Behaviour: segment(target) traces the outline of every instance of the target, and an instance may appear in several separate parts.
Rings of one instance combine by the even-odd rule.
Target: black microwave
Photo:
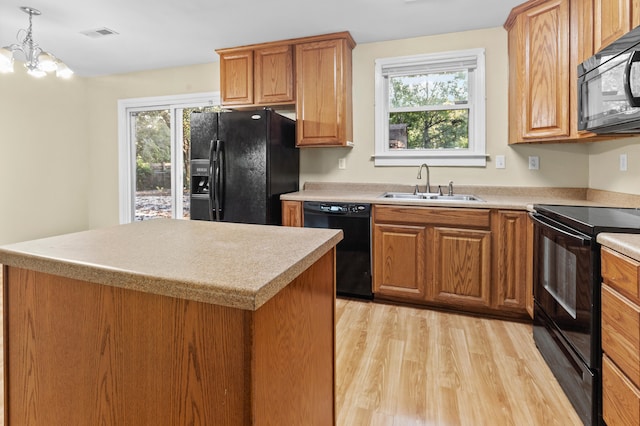
[[[640,133],[640,25],[578,66],[578,129],[604,134],[621,133]]]

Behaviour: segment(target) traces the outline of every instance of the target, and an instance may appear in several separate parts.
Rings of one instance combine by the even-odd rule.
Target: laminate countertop
[[[32,270],[105,285],[248,310],[256,310],[342,240],[343,232],[339,230],[284,227],[167,219],[157,219],[0,246],[0,264]]]
[[[537,204],[603,205],[617,205],[616,201],[612,202],[587,199],[587,190],[583,188],[541,188],[519,187],[492,187],[468,185],[454,186],[454,194],[471,194],[479,197],[483,201],[437,200],[397,198],[386,198],[382,195],[387,192],[413,192],[415,186],[397,184],[336,183],[311,182],[305,184],[304,190],[280,195],[281,200],[294,201],[311,201],[344,202],[434,207],[451,207],[497,209],[531,210],[532,205]],[[438,185],[432,185],[431,191],[437,191]],[[420,190],[424,190],[424,185],[420,184]],[[447,193],[447,187],[443,186],[443,191]]]
[[[597,237],[597,242],[603,245],[640,262],[640,234],[605,233],[600,233]]]

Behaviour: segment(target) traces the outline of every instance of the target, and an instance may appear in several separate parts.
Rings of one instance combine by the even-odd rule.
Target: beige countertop
[[[342,230],[298,228],[166,219],[157,219],[7,245],[0,247],[0,264],[18,267],[81,280],[162,295],[249,310],[256,310],[315,262],[342,239]]]
[[[281,200],[300,201],[355,202],[363,203],[439,207],[488,208],[524,210],[535,204],[603,205],[603,203],[587,200],[586,195],[586,189],[578,188],[544,188],[512,187],[460,186],[454,186],[454,194],[471,194],[480,197],[483,202],[471,201],[444,201],[384,198],[380,197],[386,192],[412,192],[414,187],[407,185],[331,183],[306,183],[303,191],[294,192],[281,195]],[[438,186],[432,186],[432,190]]]
[[[640,234],[631,234],[609,233],[600,233],[597,238],[597,242],[618,252],[634,259],[640,262]]]

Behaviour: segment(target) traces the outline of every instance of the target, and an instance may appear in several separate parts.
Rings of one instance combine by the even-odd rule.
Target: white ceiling
[[[61,59],[80,76],[96,76],[212,62],[219,60],[213,49],[349,30],[357,43],[364,43],[502,26],[512,8],[524,0],[245,0],[1,0],[0,5],[0,47],[15,43],[18,30],[28,28],[28,15],[20,10],[19,6],[29,6],[40,10],[42,15],[33,18],[33,38],[43,48]],[[80,33],[105,27],[120,34],[92,39]]]

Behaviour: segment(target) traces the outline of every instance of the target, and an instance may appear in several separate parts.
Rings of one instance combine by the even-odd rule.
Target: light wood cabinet
[[[430,254],[433,274],[428,287],[430,291],[428,300],[462,308],[475,307],[490,307],[491,259],[491,232],[487,230],[464,229],[436,227],[433,230],[433,249]]]
[[[256,49],[254,52],[255,60],[255,74],[254,78],[255,90],[255,103],[261,105],[270,105],[285,104],[294,102],[293,49],[292,45],[288,44]]]
[[[282,206],[282,226],[303,227],[304,225],[303,206],[301,201],[292,201],[284,200],[281,202]]]
[[[220,52],[221,103],[226,106],[247,105],[253,104],[254,98],[254,59],[253,50],[233,50],[226,52]]]
[[[500,309],[511,310],[520,312],[524,309],[529,309],[528,302],[532,311],[533,296],[532,287],[532,274],[533,264],[527,262],[533,258],[532,240],[533,236],[530,226],[528,214],[522,211],[494,210],[492,220],[494,248],[494,296],[495,306]]]
[[[526,212],[488,209],[375,205],[373,209],[373,286],[376,299],[387,299],[399,302],[409,302],[475,313],[495,315],[512,318],[526,318],[527,291],[532,288],[526,282],[532,275],[527,273],[526,259],[530,238],[527,227],[529,223]]]
[[[348,33],[344,33],[341,37],[329,40],[313,41],[296,44],[296,94],[297,146],[349,146],[353,141],[352,121],[352,64],[351,53],[355,43]]]
[[[348,31],[261,44],[215,50],[220,56],[220,80],[222,105],[239,108],[262,106],[295,105],[297,124],[296,140],[299,147],[353,146],[352,101],[352,52],[355,42]]]
[[[425,299],[426,291],[426,283],[425,276],[427,259],[426,254],[426,240],[427,228],[423,225],[391,224],[375,224],[373,228],[374,252],[373,256],[376,261],[374,268],[374,293],[398,297],[408,300],[421,301]]]
[[[293,104],[294,100],[293,55],[293,47],[289,44],[265,44],[264,47],[247,47],[224,49],[217,50],[220,56],[221,105],[236,107]]]
[[[608,425],[640,425],[640,262],[604,247],[601,252],[601,269],[603,281],[602,290],[602,348],[604,353],[603,360],[603,418]]]
[[[577,66],[603,46],[603,38],[615,37],[625,9],[638,9],[639,0],[550,0],[531,0],[514,8],[504,25],[508,32],[509,68],[509,144],[545,142],[588,142],[612,139],[612,136],[602,136],[583,131],[578,131]],[[639,15],[632,11],[631,16]]]
[[[638,25],[638,4],[637,0],[593,0],[593,6],[594,12],[593,29],[594,51],[598,51],[604,48],[636,26]]]
[[[549,0],[519,12],[511,21],[507,21],[509,58],[509,142],[514,143],[567,138],[571,137],[570,67],[577,66],[570,50],[570,17],[569,0]]]

